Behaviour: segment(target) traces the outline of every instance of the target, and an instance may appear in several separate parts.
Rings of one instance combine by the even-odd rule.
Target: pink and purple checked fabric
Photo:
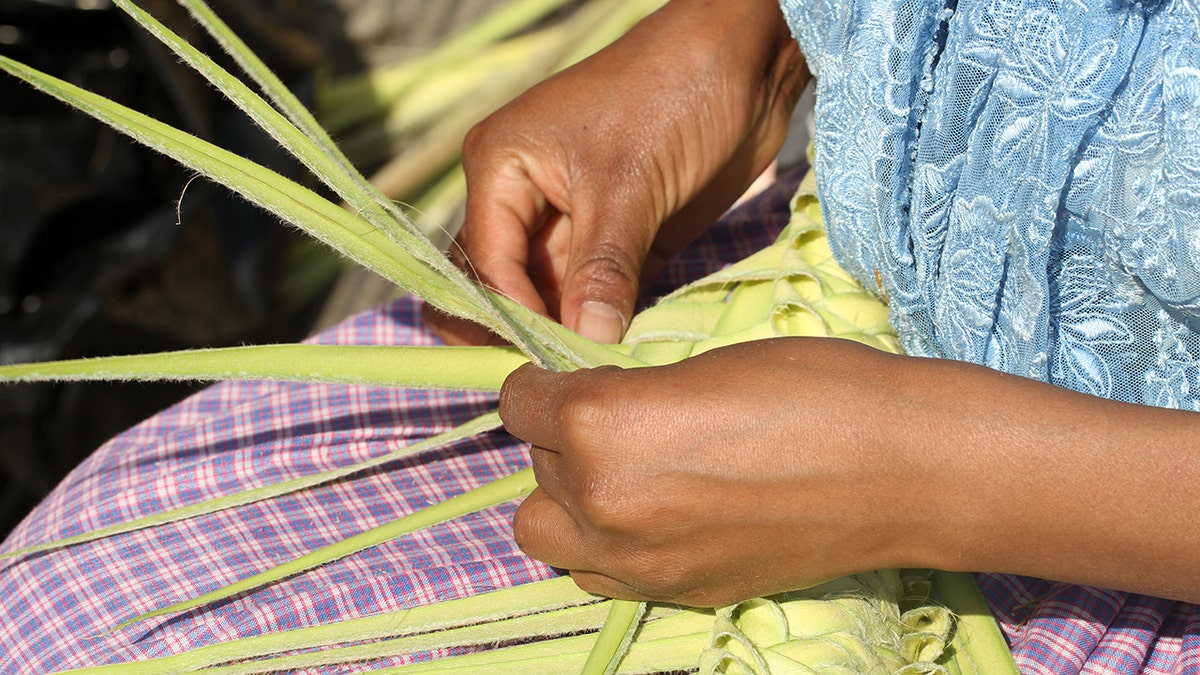
[[[500,431],[388,464],[328,485],[167,526],[0,563],[0,673],[21,675],[167,655],[232,639],[389,611],[548,578],[555,572],[523,556],[513,543],[509,522],[516,505],[511,503],[396,540],[217,605],[165,617],[112,633],[108,629],[135,614],[198,595],[527,466],[526,447]],[[69,476],[9,537],[2,550],[16,549],[252,487],[359,462],[449,428],[482,413],[494,403],[491,395],[411,391],[355,386],[256,382],[217,384],[111,440]],[[1190,604],[1001,575],[979,575],[980,585],[1008,636],[1025,673],[1200,673],[1200,611]],[[800,176],[794,175],[731,214],[669,266],[649,297],[733,262],[769,243],[788,219],[788,203]],[[317,338],[321,342],[348,344],[434,344],[413,301],[401,300],[353,318]],[[362,671],[396,663],[396,659],[358,665]]]

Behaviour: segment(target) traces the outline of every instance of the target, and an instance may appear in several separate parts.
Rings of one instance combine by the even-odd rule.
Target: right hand
[[[770,163],[786,135],[791,110],[809,75],[775,0],[729,3],[704,0],[674,0],[606,49],[526,92],[474,128],[466,139],[463,155],[468,184],[466,221],[451,252],[453,258],[486,285],[598,342],[618,342],[632,315],[640,283],[718,217]],[[495,342],[485,329],[431,310],[425,316],[444,341],[455,345]]]

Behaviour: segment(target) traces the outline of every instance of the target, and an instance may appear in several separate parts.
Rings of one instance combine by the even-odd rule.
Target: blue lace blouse
[[[1113,399],[1200,410],[1200,17],[1195,0],[958,0],[782,0],[781,4],[816,78],[816,168],[824,214],[838,257],[851,272],[886,296],[905,347],[912,354],[965,360]]]

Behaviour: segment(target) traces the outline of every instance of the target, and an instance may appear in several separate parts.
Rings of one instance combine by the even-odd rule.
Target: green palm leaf
[[[630,367],[675,361],[729,343],[778,335],[813,334],[855,339],[892,352],[899,349],[882,304],[837,267],[825,243],[811,183],[797,197],[796,218],[775,245],[719,273],[688,286],[634,319],[623,347],[597,345],[476,284],[454,267],[405,215],[359,173],[313,117],[202,0],[179,0],[263,91],[263,97],[128,0],[114,2],[223,93],[329,187],[347,207],[219,147],[8,58],[0,57],[1,68],[219,183],[445,311],[482,324],[516,345],[516,349],[471,349],[278,345],[0,367],[0,380],[269,378],[418,387],[495,390],[506,373],[527,359],[560,370],[605,364]],[[896,667],[973,672],[1014,672],[1005,647],[967,575],[937,575],[922,588],[961,610],[960,634],[932,631],[899,608],[905,590],[898,574],[885,571],[774,599],[757,599],[713,613],[653,607],[622,601],[604,602],[602,626],[592,599],[539,599],[540,584],[409,611],[405,617],[429,616],[428,632],[384,634],[368,619],[243,640],[144,664],[146,673],[216,668],[210,672],[262,672],[260,663],[232,661],[307,647],[396,638],[391,644],[349,645],[317,654],[282,656],[290,667],[373,658],[380,654],[472,644],[492,630],[521,640],[523,644],[395,669],[399,672],[561,672],[565,665],[591,675],[625,669],[682,669],[698,664],[707,672],[784,667],[806,668],[828,654]],[[531,470],[524,470],[217,590],[133,617],[116,627],[193,608],[254,589],[424,527],[523,496],[535,487]],[[80,543],[229,508],[335,480],[412,453],[497,428],[498,416],[491,412],[448,432],[359,464],[246,491],[9,554],[16,556]],[[469,50],[561,5],[563,0],[520,0],[517,21],[497,14],[450,42],[446,51],[424,63],[464,63]],[[596,0],[581,25],[626,25],[658,4]],[[834,617],[836,628],[817,634],[796,629],[800,606]],[[562,51],[560,66],[576,61],[611,38],[578,39]],[[414,68],[396,79],[398,91],[418,80]],[[445,618],[464,607],[472,608],[473,623]],[[459,189],[456,178],[445,183],[448,195]],[[585,627],[596,634],[559,636]],[[529,611],[513,610],[513,602],[528,603]]]

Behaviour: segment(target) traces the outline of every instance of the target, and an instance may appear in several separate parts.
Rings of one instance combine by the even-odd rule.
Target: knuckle
[[[507,425],[512,422],[510,415],[521,410],[521,405],[528,393],[528,388],[526,381],[531,372],[536,366],[529,364],[522,364],[511,372],[505,379],[500,390],[498,400],[499,413],[502,421]]]
[[[596,291],[601,291],[598,295],[603,296],[607,294],[602,292],[612,288],[636,288],[642,261],[638,256],[612,242],[603,242],[595,245],[587,257],[579,263],[572,276],[583,290],[585,295],[592,296],[597,295]]]
[[[493,173],[497,165],[505,163],[514,159],[514,133],[512,129],[506,129],[502,120],[496,113],[476,123],[467,131],[463,138],[461,157],[464,169],[471,183],[475,179],[486,179],[488,174]]]
[[[637,478],[626,475],[619,478],[612,477],[612,472],[599,471],[583,479],[576,485],[573,493],[577,510],[587,522],[590,529],[604,539],[630,551],[651,551],[656,547],[664,533],[664,528],[672,520],[654,498],[654,491]]]
[[[536,539],[536,533],[537,529],[535,524],[536,520],[526,508],[518,508],[513,517],[512,524],[514,540],[519,549],[527,553],[531,553],[532,544]]]
[[[637,434],[639,397],[623,395],[629,388],[628,371],[609,366],[578,372],[572,376],[573,385],[560,402],[559,428],[563,444],[570,449],[572,469],[567,477],[571,482],[571,492],[577,508],[590,526],[601,532],[630,536],[640,536],[653,520],[661,516],[665,507],[654,498],[654,491],[648,487],[644,463],[639,464],[637,457],[643,454],[635,445],[644,441],[646,436]]]
[[[488,146],[491,135],[490,130],[490,118],[486,118],[470,128],[464,137],[463,146],[463,159],[465,163],[469,163],[480,151]]]
[[[580,512],[585,516],[592,527],[602,532],[621,534],[632,532],[636,527],[642,508],[634,492],[609,480],[602,474],[595,474],[584,480],[576,493],[577,505]]]
[[[553,520],[547,517],[545,496],[536,492],[521,504],[513,515],[512,524],[514,541],[519,549],[535,559],[544,560],[557,537],[552,524]]]
[[[571,379],[574,386],[566,392],[559,409],[560,421],[564,442],[571,448],[588,448],[611,439],[620,432],[626,403],[624,398],[613,394],[614,381],[619,375],[619,370],[614,367],[603,367],[575,373]]]

